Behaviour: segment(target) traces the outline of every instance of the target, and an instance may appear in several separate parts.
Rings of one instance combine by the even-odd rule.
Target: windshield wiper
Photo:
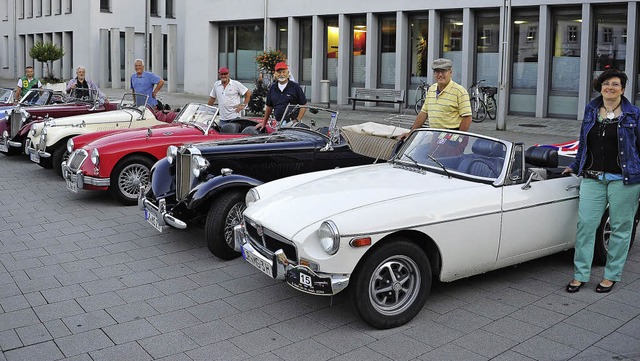
[[[430,154],[427,154],[427,155],[429,158],[431,160],[441,167],[444,172],[448,177],[449,178],[451,178],[451,176],[450,174],[444,165],[438,160]]]

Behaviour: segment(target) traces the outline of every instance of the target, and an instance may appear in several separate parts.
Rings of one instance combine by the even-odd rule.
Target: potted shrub
[[[55,76],[53,72],[53,62],[59,60],[64,56],[64,52],[62,48],[52,43],[39,41],[30,49],[29,54],[30,57],[45,64],[46,70],[46,77],[42,78],[41,81],[48,88],[59,90],[61,90],[57,88],[61,87],[63,91],[66,90],[65,83]],[[53,84],[59,84],[62,83],[62,86],[58,86]]]

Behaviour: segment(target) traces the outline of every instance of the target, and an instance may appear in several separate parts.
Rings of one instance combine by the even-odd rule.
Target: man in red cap
[[[220,126],[242,116],[242,110],[244,110],[249,102],[252,92],[241,83],[237,81],[230,79],[229,74],[229,69],[225,67],[221,67],[218,72],[219,80],[215,82],[210,94],[208,105],[213,105],[217,98],[220,115]]]
[[[306,96],[300,86],[289,78],[289,70],[286,62],[280,62],[275,65],[275,77],[277,82],[271,85],[266,97],[266,106],[265,115],[262,123],[257,125],[256,128],[260,129],[264,128],[272,113],[277,121],[280,121],[284,115],[284,112],[288,104],[296,104],[303,105],[307,104]],[[304,115],[306,109],[301,107],[298,111],[286,116],[299,121],[300,121]]]

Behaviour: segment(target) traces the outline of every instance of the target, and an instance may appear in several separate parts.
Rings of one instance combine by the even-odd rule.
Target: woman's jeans
[[[630,245],[630,239],[634,225],[634,219],[638,206],[638,202],[640,195],[640,184],[624,185],[622,180],[602,180],[585,178],[581,182],[579,197],[578,222],[574,260],[574,279],[584,283],[589,281],[592,262],[593,258],[596,232],[608,203],[611,231],[608,246],[608,252],[604,274],[604,278],[613,281],[620,281]]]

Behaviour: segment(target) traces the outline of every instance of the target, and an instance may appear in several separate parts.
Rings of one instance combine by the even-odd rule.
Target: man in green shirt
[[[34,70],[32,66],[27,66],[25,72],[25,76],[18,79],[17,86],[15,93],[14,99],[15,103],[19,102],[21,95],[24,95],[30,89],[34,87],[37,88],[42,88],[42,84],[38,79],[34,77]]]

